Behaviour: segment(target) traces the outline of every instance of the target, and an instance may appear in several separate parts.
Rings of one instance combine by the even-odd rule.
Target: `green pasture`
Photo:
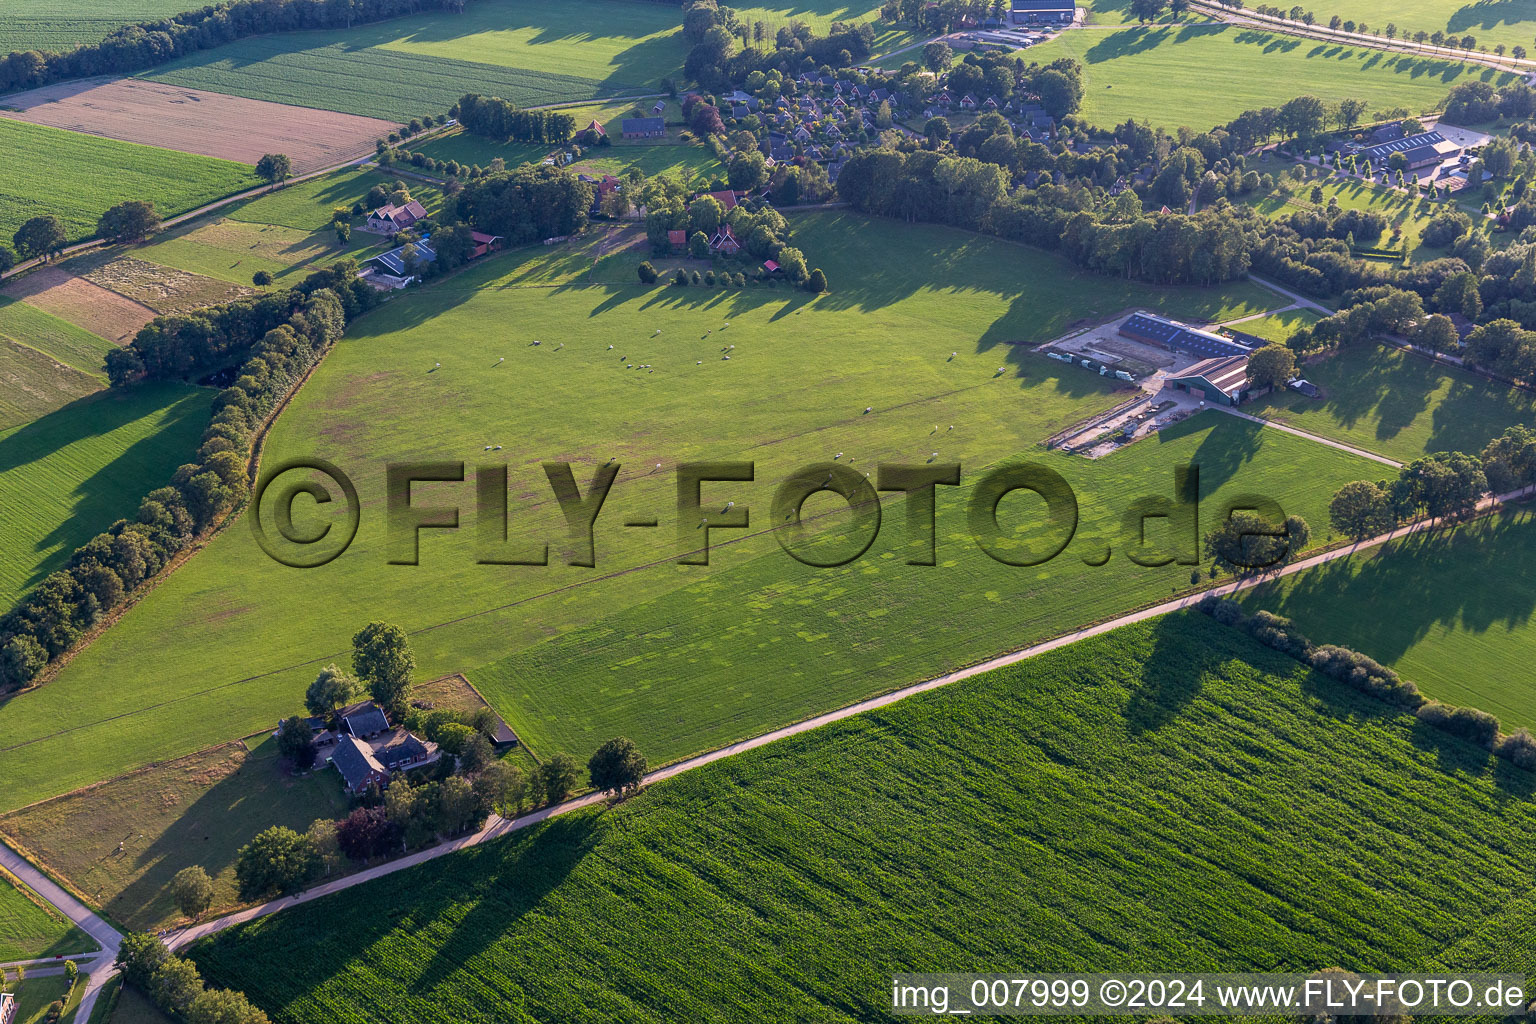
[[[6,177],[0,192],[0,238],[8,243],[15,230],[29,218],[50,213],[60,218],[71,241],[93,236],[100,213],[125,200],[151,200],[165,218],[259,184],[251,167],[230,161],[151,147],[0,117],[0,150],[6,154]]]
[[[525,106],[658,92],[661,78],[679,74],[686,49],[681,36],[681,12],[671,5],[615,0],[597,0],[577,6],[540,3],[535,0],[474,0],[460,15],[435,11],[346,30],[278,34],[251,38],[181,58],[146,73],[148,77],[189,87],[398,120],[444,112],[466,92],[499,96]]]
[[[1464,81],[1483,80],[1499,86],[1517,77],[1482,66],[1321,42],[1234,26],[1193,24],[1180,27],[1129,28],[1113,31],[1071,31],[1029,50],[1029,58],[1044,63],[1066,56],[1083,62],[1085,93],[1079,116],[1106,129],[1129,118],[1170,129],[1185,125],[1199,131],[1226,122],[1245,110],[1279,105],[1300,94],[1311,94],[1332,102],[1348,97],[1364,100],[1374,110],[1404,106],[1414,111],[1437,109],[1451,87]]]
[[[863,1021],[888,1019],[893,972],[990,971],[1025,956],[1029,971],[1312,971],[1320,963],[1410,971],[1436,963],[1492,970],[1466,942],[1527,896],[1536,877],[1536,779],[1190,611],[1137,625],[662,781],[617,807],[579,812],[227,931],[189,950],[212,983],[239,988],[276,1020],[304,1024],[356,1019],[356,1006],[395,1020]],[[1531,962],[1530,928],[1488,934],[1508,955],[1496,967]]]
[[[97,944],[67,921],[30,889],[22,889],[19,881],[6,872],[0,872],[0,962],[43,958],[58,955],[85,953],[98,948]]]
[[[264,465],[315,455],[347,468],[366,497],[362,532],[346,555],[317,570],[290,570],[263,555],[244,519],[228,528],[45,686],[0,708],[7,807],[267,726],[298,707],[304,686],[366,620],[386,618],[412,631],[423,678],[466,669],[504,713],[535,730],[531,743],[580,748],[619,719],[659,758],[671,758],[966,662],[1188,586],[1188,567],[1143,571],[1116,557],[1108,570],[1088,569],[1079,557],[1119,542],[1117,511],[1132,490],[1172,488],[1172,465],[1196,458],[1212,508],[1229,494],[1305,479],[1290,506],[1319,522],[1327,495],[1364,470],[1353,458],[1235,420],[1206,418],[1110,459],[1090,464],[1038,451],[1038,440],[1119,399],[1099,377],[1043,359],[1020,345],[1055,337],[1080,318],[1152,304],[1178,316],[1221,319],[1263,310],[1277,300],[1250,283],[1216,290],[1160,289],[1083,274],[1038,251],[956,231],[831,213],[798,217],[795,239],[834,282],[828,295],[759,287],[739,291],[577,284],[578,273],[538,273],[564,260],[561,248],[534,247],[499,257],[391,303],[358,322],[280,418],[264,449]],[[964,521],[955,496],[944,495],[943,567],[902,568],[902,514],[892,506],[878,546],[846,569],[812,571],[789,559],[766,532],[772,489],[794,468],[842,453],[860,470],[884,461],[964,460],[968,482],[999,462],[1043,458],[1077,483],[1085,509],[1078,547],[1048,568],[1006,569],[954,535]],[[472,530],[426,535],[421,566],[388,565],[378,483],[384,462],[416,458],[509,462],[513,540],[552,536],[556,549],[550,567],[477,566]],[[672,514],[679,461],[755,459],[756,485],[706,484],[704,500],[752,504],[755,532],[719,550],[710,568],[674,564],[700,534]],[[624,468],[599,526],[599,571],[564,565],[563,528],[538,462],[568,459],[583,486],[612,457]],[[557,727],[546,722],[561,689],[589,694],[581,720]],[[561,655],[563,633],[613,628],[603,645]],[[528,682],[527,669],[580,654],[582,672]],[[674,639],[619,635],[641,619],[677,630]],[[710,651],[709,630],[759,632],[759,641],[738,640]],[[473,493],[458,485],[421,485],[421,501]],[[652,659],[654,643],[678,654],[632,674],[623,662]],[[649,514],[663,524],[650,532],[616,525]]]
[[[0,0],[0,54],[16,51],[35,50],[65,52],[80,44],[99,42],[116,29],[126,24],[166,18],[189,9],[187,0],[99,0],[86,6],[75,0]]]
[[[103,390],[0,434],[0,606],[6,608],[50,572],[62,567],[74,549],[123,516],[131,515],[142,495],[168,481],[177,466],[190,460],[205,426],[213,390],[173,384],[146,384],[126,390]]]
[[[96,391],[104,385],[103,358],[113,344],[77,326],[20,301],[0,295],[0,385],[0,431],[26,423]]]
[[[1528,581],[1536,571],[1536,523],[1529,508],[1522,507],[1457,529],[1426,532],[1301,573],[1245,596],[1245,604],[1292,617],[1315,642],[1348,645],[1394,668],[1433,698],[1497,714],[1507,731],[1522,725],[1536,728],[1536,689],[1531,685],[1529,667],[1536,656],[1536,630],[1531,621],[1536,608]]]
[[[407,175],[352,168],[309,180],[281,190],[245,200],[221,211],[217,217],[190,223],[157,237],[151,244],[133,250],[136,258],[234,283],[250,286],[253,273],[264,270],[273,275],[275,287],[294,284],[317,266],[348,256],[360,263],[390,248],[387,238],[359,230],[364,218],[353,217],[353,232],[346,245],[339,245],[331,221],[332,211],[363,199],[374,184],[398,180],[406,183],[412,195],[434,214],[441,208],[442,195],[436,186]]]
[[[1405,462],[1436,451],[1480,452],[1488,441],[1516,423],[1529,424],[1536,415],[1536,395],[1495,383],[1474,373],[1442,364],[1388,345],[1364,344],[1311,360],[1300,369],[1304,376],[1324,390],[1324,398],[1314,400],[1291,391],[1259,400],[1250,411]],[[1238,324],[1235,329],[1246,330],[1250,324]]]
[[[1262,317],[1228,325],[1232,330],[1247,333],[1274,343],[1283,344],[1298,330],[1314,323],[1321,318],[1319,314],[1307,310],[1293,309]]]
[[[1442,31],[1460,38],[1469,34],[1475,37],[1479,48],[1490,50],[1500,42],[1509,47],[1522,44],[1530,51],[1536,30],[1536,3],[1531,0],[1500,0],[1494,2],[1469,2],[1465,0],[1333,0],[1325,8],[1317,8],[1318,19],[1325,24],[1335,13],[1342,18],[1368,24],[1372,32],[1382,33],[1388,24],[1397,25],[1400,37],[1422,31],[1429,33]]]

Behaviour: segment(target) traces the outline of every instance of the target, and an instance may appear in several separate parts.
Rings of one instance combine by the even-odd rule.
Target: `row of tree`
[[[188,960],[175,956],[157,936],[147,933],[129,933],[121,943],[115,961],[126,983],[138,989],[173,1019],[188,1024],[268,1024],[269,1018],[237,991],[210,988],[205,985],[195,964]]]
[[[1479,455],[1457,452],[1440,452],[1415,460],[1402,468],[1394,481],[1356,481],[1345,485],[1331,498],[1330,520],[1335,530],[1357,541],[1389,531],[1401,523],[1424,515],[1450,525],[1472,517],[1486,492],[1510,493],[1536,484],[1536,430],[1516,424],[1491,441]]]
[[[226,0],[169,17],[120,26],[98,43],[86,44],[64,52],[14,51],[0,59],[0,92],[36,87],[58,81],[91,76],[130,73],[165,63],[178,57],[256,35],[314,29],[345,28],[427,10],[462,10],[465,0],[346,0],[342,2],[317,2],[313,0]]]
[[[495,97],[486,97],[471,93],[463,96],[449,112],[467,131],[498,141],[509,140],[553,145],[566,145],[576,133],[576,122],[573,116],[562,111],[521,109],[511,102]]]
[[[342,332],[348,319],[375,302],[375,292],[355,280],[355,264],[343,261],[309,277],[296,288],[201,311],[197,316],[158,318],[144,328],[129,346],[108,353],[108,372],[114,387],[124,387],[146,377],[164,379],[216,368],[221,363],[238,365],[234,381],[214,399],[212,418],[193,461],[179,467],[168,485],[152,491],[143,499],[133,520],[122,519],[73,552],[65,568],[49,575],[0,620],[0,691],[23,686],[174,558],[246,495],[248,460],[253,434],[265,416]]]

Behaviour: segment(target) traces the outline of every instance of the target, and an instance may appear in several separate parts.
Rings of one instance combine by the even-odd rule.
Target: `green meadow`
[[[187,0],[98,0],[86,6],[75,0],[0,0],[0,53],[30,50],[65,52],[79,44],[99,42],[117,28],[130,23],[166,18],[189,9]]]
[[[283,1024],[365,1020],[362,1012],[399,1020],[864,1021],[889,1019],[892,973],[992,971],[1005,962],[1036,971],[1313,971],[1317,964],[1409,971],[1435,963],[1492,969],[1468,936],[1492,938],[1517,963],[1531,962],[1531,932],[1491,930],[1536,881],[1536,779],[1190,611],[1134,626],[659,782],[614,808],[566,815],[496,841],[223,932],[189,951],[211,982],[238,988]]]
[[[1368,24],[1372,32],[1381,33],[1389,23],[1396,25],[1401,36],[1423,31],[1429,33],[1441,31],[1459,38],[1469,34],[1475,37],[1480,48],[1491,50],[1496,44],[1523,45],[1529,50],[1536,31],[1536,3],[1531,0],[1500,0],[1496,2],[1467,2],[1463,0],[1331,0],[1327,7],[1316,10],[1324,25],[1332,15]]]
[[[681,36],[681,10],[670,5],[614,0],[597,0],[581,5],[554,5],[533,0],[475,0],[461,14],[425,13],[345,30],[277,34],[251,38],[184,57],[145,73],[156,80],[255,98],[400,120],[444,112],[466,92],[496,95],[525,106],[657,92],[662,78],[679,73],[686,49]]]
[[[63,567],[73,549],[133,510],[143,495],[167,482],[177,466],[189,460],[205,427],[213,390],[172,383],[148,385],[124,391],[108,390],[91,395],[0,435],[0,608],[6,609],[48,573]]]
[[[1480,453],[1486,443],[1512,425],[1531,422],[1536,413],[1536,395],[1492,382],[1479,375],[1408,353],[1393,346],[1370,343],[1352,347],[1306,362],[1300,372],[1325,391],[1322,399],[1310,399],[1290,391],[1259,400],[1249,411],[1406,462],[1438,450]],[[1235,329],[1248,330],[1250,324],[1237,324]]]
[[[1465,81],[1484,80],[1496,85],[1516,80],[1516,76],[1480,66],[1320,42],[1227,25],[1185,25],[1180,27],[1132,28],[1110,31],[1068,32],[1029,50],[1029,60],[1045,63],[1063,56],[1078,59],[1084,66],[1085,93],[1079,117],[1107,129],[1129,118],[1170,129],[1186,126],[1200,131],[1227,122],[1245,110],[1278,105],[1304,92],[1333,102],[1349,96],[1366,102],[1373,111],[1404,106],[1415,111],[1436,110],[1451,87]]]
[[[6,179],[0,193],[0,237],[8,241],[16,229],[29,218],[50,213],[60,218],[71,241],[93,236],[99,215],[115,204],[131,199],[152,201],[164,218],[260,184],[251,167],[230,161],[151,147],[0,117],[0,151],[6,152]]]
[[[5,962],[87,952],[98,948],[96,943],[66,920],[32,891],[21,887],[21,883],[7,872],[0,871],[0,962]]]
[[[1536,688],[1531,685],[1529,668],[1536,655],[1536,629],[1531,622],[1536,605],[1528,582],[1536,571],[1536,520],[1525,506],[1452,530],[1429,531],[1316,568],[1247,594],[1245,604],[1291,617],[1316,643],[1336,643],[1355,648],[1392,667],[1434,698],[1491,712],[1499,717],[1507,731],[1521,725],[1536,728]]]
[[[102,360],[113,344],[77,326],[20,301],[0,295],[0,384],[0,431],[29,422],[96,391],[106,384]]]
[[[434,214],[441,208],[442,195],[436,187],[420,180],[353,167],[242,201],[219,212],[218,217],[198,220],[157,237],[151,244],[134,249],[136,258],[242,285],[251,285],[253,273],[264,270],[273,275],[275,287],[292,285],[316,267],[348,255],[360,263],[389,248],[387,238],[358,230],[362,218],[353,218],[354,229],[347,245],[339,244],[331,222],[332,210],[363,200],[373,185],[398,180],[407,183],[412,195]]]
[[[1278,301],[1249,283],[1218,290],[1158,289],[1081,274],[1040,252],[956,231],[822,213],[797,219],[796,239],[835,282],[826,296],[761,287],[739,291],[579,284],[587,258],[561,272],[562,252],[540,246],[504,255],[385,306],[357,323],[278,421],[264,448],[265,466],[317,455],[346,468],[365,497],[361,532],[346,555],[315,571],[288,570],[262,553],[247,522],[237,522],[158,587],[51,683],[0,708],[7,807],[260,728],[297,707],[304,686],[364,621],[384,617],[411,630],[423,679],[463,669],[528,733],[535,751],[591,746],[619,721],[662,761],[967,662],[1188,587],[1188,567],[1143,570],[1117,556],[1106,570],[1083,565],[1120,541],[1118,514],[1134,493],[1171,491],[1174,464],[1199,460],[1209,509],[1234,494],[1305,482],[1283,500],[1316,523],[1332,490],[1364,470],[1352,457],[1233,419],[1206,417],[1098,464],[1039,451],[1037,442],[1082,416],[1120,400],[1099,378],[1026,351],[1081,318],[1152,303],[1180,316],[1228,319]],[[964,461],[967,484],[990,466],[1021,459],[1045,460],[1078,486],[1084,521],[1072,552],[1048,566],[1013,570],[989,559],[965,536],[962,495],[943,495],[940,567],[906,568],[902,512],[892,506],[876,547],[844,569],[808,569],[781,552],[766,512],[775,487],[791,470],[841,454],[863,473],[883,462]],[[474,530],[427,533],[419,566],[389,565],[380,490],[384,462],[422,458],[508,464],[513,540],[552,539],[552,566],[477,566]],[[718,534],[710,567],[675,564],[703,533],[674,515],[676,465],[702,459],[755,460],[757,483],[705,485],[703,500],[751,504],[753,531]],[[611,458],[623,467],[600,524],[597,571],[564,564],[564,528],[539,462],[569,460],[582,487]],[[1024,543],[1032,506],[1022,495],[1007,500],[1008,547]],[[423,484],[420,501],[467,500],[473,485]],[[598,631],[604,642],[567,652],[571,630]],[[551,722],[565,699],[585,705],[577,722]],[[648,515],[663,525],[647,532],[618,525]],[[836,507],[822,494],[806,506],[815,515]]]
[[[1293,309],[1258,318],[1228,325],[1232,330],[1247,333],[1274,343],[1283,344],[1298,330],[1314,323],[1321,318],[1320,314],[1300,309]]]

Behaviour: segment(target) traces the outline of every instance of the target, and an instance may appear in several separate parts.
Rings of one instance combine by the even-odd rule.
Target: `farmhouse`
[[[729,255],[733,255],[740,251],[741,246],[735,237],[729,225],[723,225],[709,241],[709,247],[712,251]]]
[[[383,710],[371,701],[363,701],[341,709],[337,715],[337,729],[334,735],[323,728],[316,736],[317,758],[330,762],[341,776],[348,791],[356,796],[372,786],[386,787],[392,774],[437,760],[438,749],[435,744],[417,738],[405,728],[391,725]]]
[[[594,140],[606,139],[606,132],[602,125],[594,118],[584,130]]]
[[[1014,25],[1031,24],[1069,24],[1076,18],[1076,5],[1074,0],[1011,0],[1009,23]]]
[[[1200,330],[1170,319],[1152,314],[1135,313],[1117,329],[1121,335],[1136,341],[1157,346],[1166,350],[1207,359],[1215,357],[1247,356],[1251,350],[1233,340],[1211,332]]]
[[[369,214],[364,226],[364,230],[380,234],[389,234],[408,229],[418,221],[427,217],[427,211],[415,199],[403,205],[388,204],[373,211]]]
[[[1165,382],[1165,387],[1190,393],[1192,396],[1226,406],[1238,406],[1247,385],[1248,355],[1214,356],[1194,364],[1178,374],[1170,375]]]
[[[640,118],[626,118],[621,121],[621,130],[622,138],[628,139],[656,138],[665,136],[665,123],[662,117],[644,117]]]

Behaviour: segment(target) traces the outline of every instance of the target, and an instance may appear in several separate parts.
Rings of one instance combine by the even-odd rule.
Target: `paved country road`
[[[1373,548],[1430,527],[1430,522],[1416,522],[1349,546],[1332,549],[1288,565],[1277,573],[1234,581],[1116,617],[939,677],[930,679],[671,764],[646,775],[646,786],[709,764],[873,710],[988,672],[1018,663],[1125,626],[1193,606],[1209,594],[1225,596]],[[167,938],[171,948],[179,948],[225,929],[403,870],[536,824],[562,814],[603,804],[606,795],[593,793],[513,819],[492,815],[483,830],[318,886],[297,895],[272,901],[181,929]],[[1536,486],[1503,495],[1485,497],[1478,505],[1483,515],[1504,504],[1536,493]]]

